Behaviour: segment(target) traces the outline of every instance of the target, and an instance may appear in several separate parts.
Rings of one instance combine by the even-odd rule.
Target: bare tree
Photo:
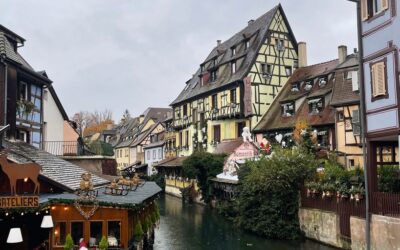
[[[77,128],[78,132],[81,136],[88,133],[84,133],[87,131],[88,132],[100,132],[107,127],[107,124],[114,124],[113,120],[112,119],[112,111],[106,109],[103,111],[93,111],[95,112],[82,111],[75,113],[71,119],[73,121],[77,124]]]

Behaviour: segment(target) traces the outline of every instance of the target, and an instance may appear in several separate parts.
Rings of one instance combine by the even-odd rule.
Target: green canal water
[[[213,210],[203,206],[194,204],[184,204],[180,199],[167,195],[162,195],[158,201],[160,209],[161,219],[159,227],[155,232],[154,250],[161,250],[169,249],[174,250],[220,250],[234,250],[238,249],[259,250],[334,250],[333,248],[310,241],[301,242],[279,241],[268,240],[243,231],[236,228],[228,221]]]

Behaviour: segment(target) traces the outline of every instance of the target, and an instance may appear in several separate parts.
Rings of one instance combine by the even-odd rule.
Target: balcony
[[[79,156],[92,155],[113,156],[114,154],[113,149],[111,145],[107,143],[100,141],[93,142],[89,144],[84,144],[77,141],[43,141],[41,147],[42,149],[54,155],[59,156]]]

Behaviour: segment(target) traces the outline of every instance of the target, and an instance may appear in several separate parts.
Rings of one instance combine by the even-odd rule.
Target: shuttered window
[[[387,84],[386,82],[387,78],[386,69],[386,65],[385,61],[381,61],[371,65],[371,69],[372,93],[372,97],[374,98],[387,95]]]
[[[369,15],[368,6],[368,0],[361,0],[361,13],[362,19],[363,21],[368,19]]]
[[[381,0],[381,9],[384,10],[389,8],[388,0]]]

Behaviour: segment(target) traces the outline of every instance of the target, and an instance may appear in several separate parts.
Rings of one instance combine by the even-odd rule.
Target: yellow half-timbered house
[[[280,4],[257,19],[249,21],[246,27],[224,42],[217,40],[217,45],[211,52],[191,79],[187,81],[183,90],[172,103],[173,111],[173,126],[176,131],[175,144],[178,156],[189,155],[196,149],[201,148],[209,152],[213,152],[217,144],[223,140],[239,138],[244,127],[254,128],[292,73],[298,66],[297,43],[281,5]]]

